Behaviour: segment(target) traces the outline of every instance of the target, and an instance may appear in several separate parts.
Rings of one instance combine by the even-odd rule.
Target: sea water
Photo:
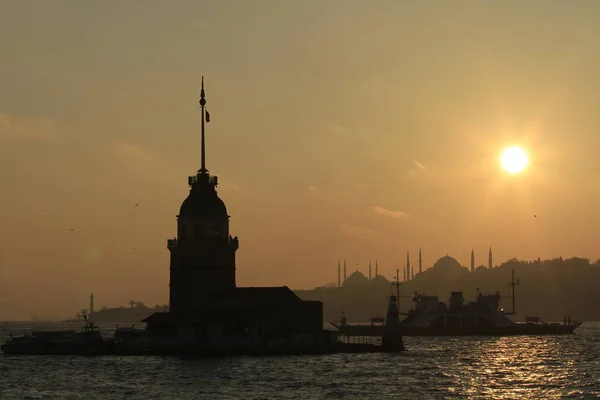
[[[585,323],[577,329],[575,335],[552,336],[478,337],[405,337],[406,352],[395,354],[342,354],[318,356],[236,357],[204,359],[189,359],[174,357],[136,357],[16,356],[0,355],[0,399],[312,399],[445,399],[449,398],[508,399],[600,398],[600,323]],[[3,344],[9,332],[17,333],[32,329],[57,329],[78,328],[77,324],[8,322],[0,324],[0,340]],[[104,334],[110,337],[115,326],[101,325]]]

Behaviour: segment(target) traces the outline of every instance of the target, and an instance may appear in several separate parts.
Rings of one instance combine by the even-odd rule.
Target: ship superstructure
[[[543,323],[538,320],[534,323],[531,319],[525,323],[516,323],[507,317],[516,314],[516,301],[515,288],[519,283],[513,270],[511,276],[511,293],[512,311],[507,311],[500,307],[502,297],[499,291],[492,294],[483,294],[478,291],[475,301],[465,302],[463,292],[459,291],[451,292],[448,303],[441,302],[438,296],[429,296],[417,293],[412,296],[413,307],[407,314],[406,318],[400,322],[403,335],[507,335],[530,334],[571,334],[580,324],[569,319],[563,323]]]
[[[451,292],[448,303],[441,301],[438,296],[427,295],[416,293],[412,296],[413,306],[408,312],[400,313],[407,316],[399,324],[399,331],[405,336],[443,336],[492,335],[496,336],[517,335],[560,334],[572,334],[581,323],[571,321],[570,317],[564,319],[563,323],[544,323],[538,318],[529,317],[525,323],[515,323],[507,316],[516,314],[516,304],[515,287],[520,283],[512,270],[511,289],[512,311],[506,311],[500,307],[502,298],[499,291],[492,294],[484,294],[478,291],[475,301],[466,302],[462,291]],[[338,327],[343,334],[351,332],[359,332],[363,335],[378,335],[381,328],[376,326],[354,325],[345,324]],[[391,285],[396,286],[397,300],[401,297],[399,293],[400,282],[396,281]]]

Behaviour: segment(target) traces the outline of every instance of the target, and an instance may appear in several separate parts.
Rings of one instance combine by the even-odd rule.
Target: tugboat
[[[88,318],[86,314],[82,314],[82,318],[86,322],[81,332],[77,332],[73,330],[38,331],[34,330],[30,333],[20,336],[13,337],[11,334],[6,343],[0,346],[4,354],[15,355],[90,355],[107,354],[111,343],[104,340],[97,326]]]
[[[380,317],[372,318],[370,325],[360,325],[348,324],[344,312],[342,312],[341,323],[330,322],[338,331],[346,345],[350,345],[351,337],[358,338],[359,343],[363,339],[368,338],[381,337],[381,345],[372,345],[370,352],[377,352],[392,353],[405,351],[403,339],[403,330],[400,321],[399,316],[397,296],[390,294],[389,299],[387,313],[385,318],[383,324],[378,324],[382,320]]]

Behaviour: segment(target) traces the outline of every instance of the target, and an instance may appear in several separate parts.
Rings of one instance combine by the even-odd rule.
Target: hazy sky
[[[475,249],[478,264],[487,264],[487,249],[492,245],[497,263],[512,257],[528,259],[566,256],[598,257],[600,138],[600,1],[426,1],[282,0],[58,1],[0,0],[0,319],[72,314],[86,305],[89,292],[94,291],[97,305],[123,305],[132,298],[152,304],[168,302],[168,253],[165,240],[174,235],[179,206],[188,193],[187,178],[199,168],[199,77],[204,74],[211,121],[207,126],[208,168],[220,178],[219,194],[228,206],[232,233],[239,236],[238,285],[287,285],[293,288],[308,288],[337,280],[337,259],[346,259],[350,270],[368,271],[368,261],[378,258],[381,273],[390,277],[409,249],[415,255],[422,246],[425,267],[447,253],[468,266],[471,248]],[[498,155],[506,145],[522,145],[531,157],[526,172],[512,177],[499,168]]]

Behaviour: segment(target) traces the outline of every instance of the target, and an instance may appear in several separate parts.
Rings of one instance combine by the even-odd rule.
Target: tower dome
[[[180,209],[179,216],[188,217],[227,217],[227,210],[224,202],[219,197],[215,188],[216,184],[216,177],[211,177],[206,174],[199,174],[195,177],[190,177],[190,184],[191,188],[188,196],[183,202]]]

